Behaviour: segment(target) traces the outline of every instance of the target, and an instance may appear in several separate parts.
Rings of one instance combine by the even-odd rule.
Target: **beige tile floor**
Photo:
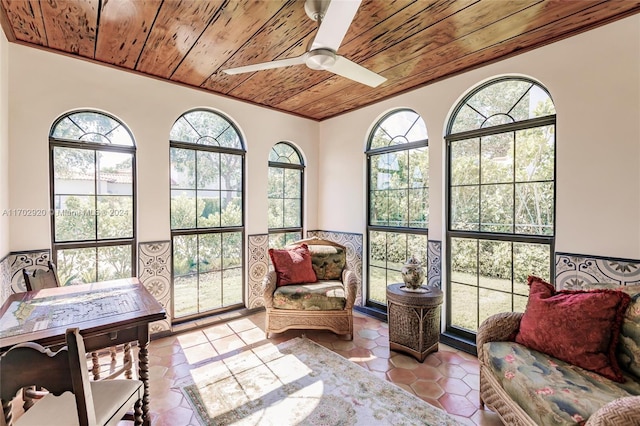
[[[477,358],[441,344],[438,352],[430,354],[422,364],[409,356],[388,349],[388,324],[356,312],[354,318],[354,341],[344,340],[332,333],[324,331],[293,331],[271,336],[269,342],[278,343],[304,334],[309,338],[362,366],[374,374],[399,386],[429,403],[446,411],[464,425],[503,425],[497,415],[488,410],[480,410],[478,402],[479,379]],[[155,340],[150,343],[150,395],[152,425],[174,426],[199,425],[197,417],[177,385],[190,374],[190,370],[222,358],[248,351],[265,342],[264,325],[264,311],[253,315]]]

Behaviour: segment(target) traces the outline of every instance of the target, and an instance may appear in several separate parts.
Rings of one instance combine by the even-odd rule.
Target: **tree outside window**
[[[171,228],[173,252],[173,317],[182,320],[202,315],[211,311],[231,309],[243,303],[243,288],[244,228],[243,223],[244,157],[245,149],[238,130],[228,119],[217,113],[205,110],[193,110],[182,115],[175,123],[170,134],[171,198]]]
[[[381,309],[386,309],[386,288],[389,284],[402,282],[401,269],[406,260],[413,255],[425,264],[427,260],[429,205],[429,165],[427,128],[421,117],[414,111],[403,109],[389,113],[378,122],[371,133],[366,153],[368,165],[368,278],[367,305]]]
[[[286,142],[280,142],[273,146],[269,155],[268,188],[268,212],[269,246],[273,248],[282,247],[292,242],[302,238],[303,185],[304,165],[301,155],[294,146]]]
[[[549,280],[552,275],[555,226],[555,109],[549,93],[535,82],[522,78],[503,78],[486,83],[472,92],[457,107],[451,119],[446,139],[448,148],[448,225],[447,229],[448,305],[447,331],[471,339],[481,322],[493,313],[525,310],[528,293],[526,278],[532,274]]]
[[[117,119],[105,113],[93,111],[75,111],[58,118],[53,125],[49,136],[51,165],[51,208],[53,259],[56,264],[60,282],[64,285],[130,277],[135,275],[135,149],[133,137],[127,127]]]

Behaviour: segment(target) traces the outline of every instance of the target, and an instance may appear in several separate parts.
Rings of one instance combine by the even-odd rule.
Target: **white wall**
[[[317,229],[317,205],[318,123],[245,103],[76,59],[18,45],[12,43],[9,47],[9,94],[11,157],[9,176],[13,183],[9,196],[9,205],[13,208],[49,210],[48,134],[53,120],[67,111],[80,108],[94,108],[111,113],[127,124],[135,137],[137,149],[138,241],[143,242],[169,239],[169,132],[175,120],[187,110],[198,107],[214,108],[235,121],[244,136],[247,147],[246,166],[246,233],[250,234],[267,233],[267,188],[268,154],[273,144],[283,140],[293,141],[302,150],[307,161],[306,212],[305,222],[308,229]],[[11,251],[42,249],[50,247],[50,217],[12,217]]]
[[[408,107],[418,112],[426,122],[430,149],[430,240],[443,240],[445,235],[444,133],[451,109],[467,91],[481,82],[500,75],[525,75],[537,80],[550,91],[557,110],[557,181],[556,251],[601,256],[640,259],[640,14],[625,19],[515,57],[450,78],[356,111],[320,123],[320,164],[318,225],[320,229],[364,233],[366,225],[366,176],[364,151],[367,133],[381,115],[393,108]]]
[[[9,210],[9,121],[8,96],[9,79],[8,76],[8,43],[4,33],[0,31],[0,259],[4,258],[10,251],[9,216],[4,214]]]

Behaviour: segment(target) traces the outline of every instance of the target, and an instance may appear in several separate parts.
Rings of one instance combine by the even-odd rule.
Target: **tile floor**
[[[388,349],[388,324],[356,312],[354,318],[354,341],[343,340],[328,331],[291,331],[273,336],[268,340],[275,344],[303,334],[322,345],[370,370],[373,374],[392,382],[429,403],[446,411],[464,425],[503,425],[497,415],[490,410],[478,410],[478,364],[475,357],[441,344],[438,352],[430,354],[422,364],[409,356]],[[266,343],[264,331],[264,311],[253,315],[155,340],[150,343],[150,393],[152,424],[156,426],[174,426],[199,425],[197,417],[177,385],[187,377],[192,369],[201,367],[207,363],[247,351]]]

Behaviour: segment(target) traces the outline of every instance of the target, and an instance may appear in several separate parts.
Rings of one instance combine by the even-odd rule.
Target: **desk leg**
[[[148,352],[149,338],[148,325],[143,325],[138,327],[139,367],[138,378],[143,382],[144,392],[142,402],[142,418],[144,426],[149,426],[151,423],[150,419],[149,394],[149,377]]]

